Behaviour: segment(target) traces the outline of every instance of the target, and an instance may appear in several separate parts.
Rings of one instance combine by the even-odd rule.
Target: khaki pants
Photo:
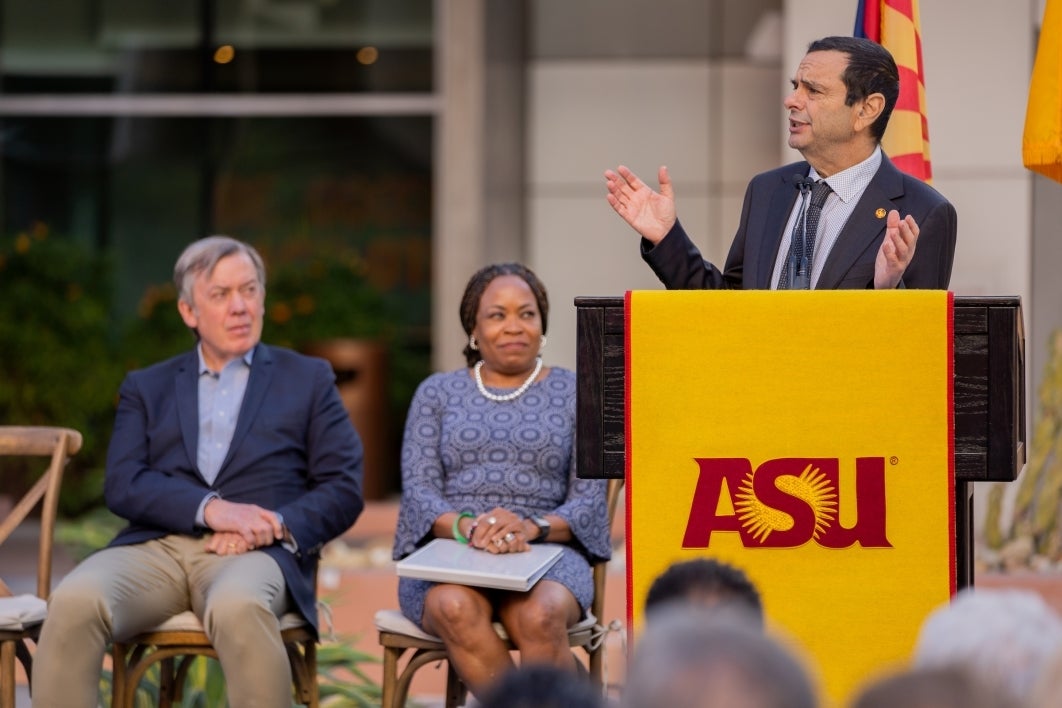
[[[96,708],[99,702],[98,687],[104,654],[111,638],[128,639],[183,611],[192,610],[202,621],[206,632],[217,652],[225,676],[230,707],[290,707],[292,702],[290,665],[280,636],[278,618],[289,608],[285,584],[280,568],[266,553],[254,551],[236,556],[220,556],[204,551],[205,539],[172,535],[144,543],[104,549],[87,558],[65,577],[52,594],[33,665],[32,702],[34,708]]]

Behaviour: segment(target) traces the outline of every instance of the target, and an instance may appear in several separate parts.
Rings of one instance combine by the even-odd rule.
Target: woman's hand
[[[529,543],[524,533],[522,517],[504,508],[497,507],[491,511],[480,515],[476,518],[470,534],[470,544],[478,549],[497,554],[503,553],[522,552],[529,550]]]

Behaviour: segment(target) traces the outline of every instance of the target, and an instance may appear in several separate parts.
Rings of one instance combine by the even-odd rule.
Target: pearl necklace
[[[536,357],[536,364],[534,369],[528,378],[515,390],[507,394],[500,395],[489,392],[484,385],[481,373],[484,362],[482,359],[475,364],[474,369],[474,376],[477,387],[481,395],[492,401],[499,402],[505,402],[513,400],[525,393],[534,382],[542,369],[543,363],[541,357]]]

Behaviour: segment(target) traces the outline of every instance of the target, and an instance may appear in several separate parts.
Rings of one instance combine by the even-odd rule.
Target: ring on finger
[[[496,524],[497,520],[494,516],[490,516],[486,521],[487,521],[488,526],[492,526]]]
[[[496,546],[500,548],[503,544],[505,542],[501,539],[495,539],[494,542]]]
[[[504,539],[507,543],[511,543],[515,538],[515,534],[511,532],[507,532],[509,533],[505,534]]]

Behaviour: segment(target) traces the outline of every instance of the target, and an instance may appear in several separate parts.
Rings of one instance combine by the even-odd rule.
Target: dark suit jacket
[[[294,554],[277,543],[262,550],[274,558],[282,570],[290,594],[299,612],[316,626],[314,575],[321,546],[346,531],[362,511],[362,444],[336,391],[333,371],[326,361],[259,344],[254,355],[246,389],[230,449],[212,486],[207,484],[197,471],[198,403],[198,358],[195,350],[127,375],[121,387],[115,424],[108,452],[104,492],[107,505],[116,514],[130,522],[110,545],[134,544],[172,534],[201,535],[207,530],[195,525],[196,511],[206,495],[214,491],[227,501],[255,504],[281,514],[299,549]]]
[[[947,289],[950,280],[956,240],[957,219],[954,207],[941,195],[922,181],[901,172],[883,155],[882,163],[854,209],[828,257],[817,284],[817,289],[851,289],[872,288],[876,255],[884,238],[887,219],[876,216],[878,209],[898,210],[902,218],[909,214],[913,216],[920,230],[914,257],[902,279],[902,287],[926,289]],[[704,259],[678,222],[657,246],[642,239],[642,256],[668,289],[769,289],[778,251],[788,219],[798,194],[793,182],[794,175],[806,176],[810,170],[807,162],[798,162],[758,175],[751,180],[746,191],[739,227],[722,272]]]

